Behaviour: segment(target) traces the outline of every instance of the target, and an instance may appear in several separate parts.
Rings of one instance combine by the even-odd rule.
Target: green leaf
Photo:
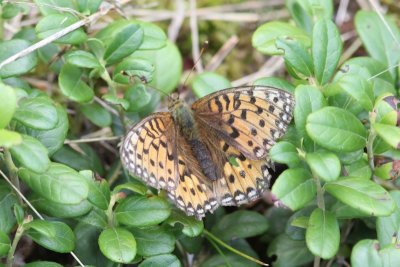
[[[133,58],[127,58],[120,63],[116,66],[113,72],[113,80],[119,83],[124,84],[128,84],[132,82],[132,78],[136,78],[138,80],[145,81],[143,82],[148,83],[152,81],[155,68],[153,64],[149,61],[145,59]]]
[[[230,240],[238,238],[245,238],[255,236],[264,233],[268,228],[268,222],[265,217],[261,215],[256,212],[252,211],[241,210],[224,216],[217,224],[213,227],[212,232],[222,240]],[[244,224],[247,227],[243,227]]]
[[[101,179],[100,181],[96,180],[93,180],[91,176],[90,179],[86,179],[88,180],[89,190],[88,200],[94,205],[99,208],[103,210],[107,210],[111,197],[110,186],[106,179]]]
[[[22,136],[17,132],[11,131],[4,129],[0,129],[0,147],[10,148],[12,146],[20,144],[22,141]]]
[[[15,204],[13,208],[13,212],[16,219],[18,225],[21,225],[22,224],[24,219],[25,213],[24,209],[18,204]]]
[[[137,253],[142,256],[147,257],[153,256],[161,254],[165,254],[172,253],[175,248],[175,236],[162,227],[156,226],[157,227],[147,228],[146,230],[135,228],[130,229],[135,237],[137,244]]]
[[[303,207],[315,197],[316,191],[315,183],[311,178],[311,174],[304,169],[300,168],[286,170],[280,175],[272,187],[271,191],[274,196],[277,199],[286,206],[293,210],[297,210]]]
[[[77,0],[77,2],[78,8],[81,13],[89,15],[97,11],[103,1],[104,0]]]
[[[289,38],[284,39],[279,37],[276,42],[276,48],[284,50],[284,58],[286,65],[290,66],[296,73],[296,75],[301,77],[305,79],[308,77],[312,76],[314,71],[313,66],[312,58],[306,47],[300,42],[296,40]]]
[[[127,102],[128,100],[129,106],[128,111],[135,112],[139,111],[148,104],[151,100],[151,94],[146,90],[145,85],[141,84],[142,83],[138,83],[130,87],[125,91],[124,98]]]
[[[84,115],[94,124],[100,127],[106,127],[111,125],[112,123],[112,117],[109,111],[104,108],[99,104],[95,102],[94,103],[83,105],[81,106],[81,110]]]
[[[106,50],[104,55],[104,59],[107,63],[109,65],[117,62],[123,58],[131,54],[138,49],[141,44],[143,40],[143,30],[140,25],[136,24],[132,24],[122,29],[116,36],[114,40],[109,44]]]
[[[105,228],[107,228],[108,224],[107,217],[106,212],[95,207],[92,210],[85,215],[79,218],[79,222],[85,224],[89,225],[91,227],[103,230]]]
[[[145,51],[141,50],[137,51],[131,56],[128,58],[134,58],[145,59],[149,61],[155,68],[152,82],[148,84],[151,87],[157,88],[167,94],[171,93],[175,89],[179,82],[182,72],[182,58],[180,52],[175,44],[169,41],[168,40],[166,44],[163,48],[156,50],[147,50]]]
[[[95,38],[89,38],[86,42],[90,50],[95,56],[98,60],[103,58],[105,51],[105,47],[104,43],[100,40]]]
[[[400,149],[400,128],[396,126],[394,126],[378,123],[374,123],[372,126],[380,137],[387,143],[391,146],[396,149]]]
[[[28,72],[32,69],[37,65],[37,53],[33,52],[27,55],[8,64],[4,66],[0,69],[0,78],[6,78],[14,76],[18,76]],[[2,62],[8,58],[29,47],[32,44],[26,40],[14,39],[7,41],[2,41],[0,44],[0,62]]]
[[[11,243],[9,238],[8,235],[1,231],[0,232],[0,257],[7,255],[8,252],[11,247]]]
[[[382,265],[385,267],[396,267],[400,261],[400,252],[398,246],[399,245],[391,245],[393,246],[388,246],[379,251],[379,253],[382,259]]]
[[[147,226],[156,225],[165,220],[169,217],[171,211],[169,204],[166,200],[156,196],[147,198],[143,196],[133,196],[125,199],[116,207],[115,213],[117,221],[121,223],[126,225],[140,227]]]
[[[129,102],[127,100],[123,99],[120,98],[110,93],[103,95],[102,98],[103,99],[108,102],[112,104],[119,105],[121,105],[126,111],[129,107]]]
[[[335,201],[337,202],[329,209],[336,215],[334,216],[338,219],[348,219],[363,218],[370,217],[370,215],[369,214],[358,209],[353,208],[339,201]]]
[[[182,233],[186,235],[186,236],[193,237],[199,236],[203,231],[204,227],[203,221],[196,220],[193,216],[187,216],[186,214],[179,210],[175,209],[173,209],[170,216],[166,221],[166,223],[174,227],[177,223],[183,225]]]
[[[19,166],[27,168],[35,172],[39,173],[44,172],[48,169],[50,162],[47,149],[36,139],[26,135],[22,135],[22,143],[14,146],[9,149],[13,158]]]
[[[77,204],[62,204],[47,200],[47,199],[40,197],[36,195],[36,196],[30,198],[31,203],[38,209],[42,212],[49,216],[60,218],[75,218],[83,215],[88,213],[93,207],[86,199]]]
[[[345,166],[346,171],[348,176],[363,178],[368,180],[371,178],[372,174],[372,172],[367,160],[363,158],[360,159],[354,162],[349,165]]]
[[[313,153],[308,153],[306,156],[306,160],[312,171],[316,175],[321,178],[325,181],[332,181],[336,180],[339,176],[341,171],[341,165],[339,159],[335,154],[327,152],[317,152]]]
[[[391,215],[395,208],[395,204],[388,192],[383,188],[372,181],[361,178],[349,178],[343,177],[336,181],[332,182],[327,182],[324,186],[325,190],[339,200],[348,205],[354,208],[370,214],[372,216],[386,216]]]
[[[57,118],[57,122],[55,126],[51,129],[47,130],[40,130],[29,127],[17,122],[16,127],[15,127],[18,132],[29,135],[39,140],[47,149],[50,155],[54,154],[58,150],[61,148],[64,143],[66,136],[68,131],[69,125],[67,114],[65,108],[59,105],[56,106]]]
[[[375,240],[364,239],[364,240],[359,241],[353,248],[351,255],[351,266],[356,267],[383,267],[381,259],[378,250],[379,252],[379,241]]]
[[[146,185],[141,182],[137,180],[133,180],[131,181],[126,183],[120,184],[115,187],[114,186],[113,192],[118,192],[125,189],[139,194],[141,195],[145,195],[147,193],[148,189]]]
[[[77,50],[69,53],[65,56],[66,58],[66,62],[72,65],[83,68],[100,68],[102,67],[100,63],[96,57],[92,54],[88,52],[81,50]]]
[[[61,253],[65,253],[69,252],[73,250],[75,246],[75,237],[70,227],[64,223],[55,221],[34,220],[24,226],[27,229],[25,233],[37,243],[42,246],[52,251]]]
[[[358,150],[366,146],[366,130],[360,121],[351,113],[342,109],[334,107],[325,107],[314,112],[307,117],[306,129],[308,134],[318,145],[331,150],[341,152],[350,152]]]
[[[62,12],[56,7],[63,8],[69,8],[73,10],[74,10],[75,6],[73,1],[68,0],[34,0],[34,1],[40,10],[40,12],[44,15],[52,14],[54,13],[58,13]]]
[[[372,110],[374,103],[374,95],[372,85],[367,80],[355,75],[349,74],[350,75],[345,75],[337,82],[340,87],[356,101],[359,101],[363,108],[368,111]]]
[[[2,8],[2,12],[1,17],[4,19],[10,19],[14,17],[19,14],[19,13],[23,11],[23,6],[19,6],[19,4],[5,4]]]
[[[180,267],[182,266],[178,259],[175,255],[171,254],[164,254],[166,255],[161,255],[150,257],[146,259],[138,265],[140,266],[138,267]]]
[[[281,141],[277,143],[271,148],[269,155],[272,160],[279,163],[283,163],[293,167],[299,164],[300,160],[297,149],[294,145],[288,142],[284,141]]]
[[[0,83],[0,115],[1,113],[0,122],[0,129],[5,128],[8,124],[12,118],[16,108],[17,100],[16,95],[12,87],[6,85],[2,83]]]
[[[61,267],[63,266],[59,264],[54,262],[44,261],[35,261],[37,262],[32,262],[24,265],[24,267]]]
[[[136,242],[134,237],[127,229],[116,227],[118,228],[109,228],[105,230],[100,234],[98,242],[101,251],[106,257],[115,262],[122,263],[128,263],[132,261],[135,257],[137,248],[136,247]]]
[[[355,27],[365,47],[370,55],[375,59],[384,63],[386,68],[398,64],[400,57],[400,47],[394,44],[394,40],[400,40],[400,31],[394,21],[389,16],[384,16],[385,24],[375,11],[358,11],[355,17]],[[396,69],[388,69],[394,79],[396,76]]]
[[[280,78],[274,77],[265,77],[263,78],[258,79],[252,84],[257,85],[268,86],[273,87],[287,91],[293,93],[295,88],[292,84],[285,80]]]
[[[38,97],[33,98],[24,98],[18,102],[19,106],[14,114],[13,119],[14,119],[27,126],[36,129],[43,130],[47,130],[51,129],[55,127],[57,123],[57,111],[54,105],[46,99]]]
[[[10,233],[10,232],[15,225],[16,220],[14,215],[13,212],[13,207],[17,202],[17,198],[7,183],[6,185],[5,181],[1,180],[0,181],[0,232],[3,232],[7,234]]]
[[[41,196],[51,201],[62,204],[77,204],[86,199],[88,195],[88,185],[84,178],[74,170],[62,164],[56,163],[51,163],[49,169],[44,173],[39,174],[24,168],[19,169],[18,173],[21,179],[35,192]]]
[[[299,28],[288,23],[284,22],[276,21],[272,21],[264,24],[257,28],[252,37],[252,43],[253,47],[257,49],[260,53],[271,55],[277,55],[282,54],[282,51],[277,48],[275,44],[277,38],[283,37],[288,37],[297,40],[307,47],[310,47],[311,41],[306,32]]]
[[[376,226],[377,234],[380,246],[383,247],[392,243],[393,236],[398,236],[400,232],[400,191],[391,191],[390,194],[394,201],[395,201],[396,207],[395,211],[390,216],[384,217],[378,217],[376,222]]]
[[[313,261],[314,257],[310,252],[307,247],[305,241],[301,240],[300,241],[291,239],[285,234],[281,234],[274,239],[268,248],[267,252],[269,257],[276,255],[278,259],[273,263],[275,267],[297,266],[301,266]]]
[[[195,77],[193,80],[192,85],[192,89],[194,93],[197,98],[200,98],[217,91],[231,87],[231,83],[224,77],[220,75],[213,72],[203,72]]]
[[[94,95],[93,89],[89,87],[86,83],[81,80],[83,73],[80,69],[72,65],[68,64],[64,64],[61,70],[58,82],[60,88],[62,93],[70,99],[82,103],[88,102],[93,99]]]
[[[334,215],[331,212],[317,208],[312,213],[310,217],[308,222],[308,226],[306,232],[306,240],[307,246],[313,254],[320,257],[324,259],[329,259],[333,257],[337,252],[339,248],[340,238],[340,231],[338,222]]]
[[[335,24],[329,19],[320,19],[314,26],[313,30],[312,51],[315,75],[318,82],[322,85],[326,84],[332,77],[340,58],[342,50],[343,45],[340,36],[340,34]]]
[[[307,85],[299,85],[295,90],[295,100],[296,104],[294,110],[294,115],[295,125],[298,132],[304,137],[306,136],[306,122],[308,115],[318,110],[327,105],[324,97],[320,91],[316,87]]]
[[[285,232],[291,239],[296,240],[305,240],[305,236],[306,230],[308,226],[309,217],[316,207],[315,205],[309,205],[299,210],[292,215],[290,217],[286,224],[285,231]]]
[[[37,24],[35,29],[37,35],[39,39],[44,39],[57,33],[71,25],[79,21],[77,18],[71,14],[67,13],[63,13],[61,14],[53,14],[47,15],[40,20]],[[79,28],[75,30],[54,41],[55,43],[64,44],[78,45],[84,42],[87,38],[86,34],[82,28]]]

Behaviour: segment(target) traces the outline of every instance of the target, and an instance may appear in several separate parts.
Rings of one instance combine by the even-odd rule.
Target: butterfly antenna
[[[182,86],[182,87],[185,86],[188,79],[191,75],[196,67],[196,66],[200,60],[203,54],[208,47],[209,42],[206,40],[203,45],[201,49],[199,57],[195,60],[194,64],[188,75],[186,77]]]

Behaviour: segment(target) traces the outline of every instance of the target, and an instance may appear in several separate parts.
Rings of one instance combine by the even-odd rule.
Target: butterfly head
[[[179,94],[177,93],[172,93],[168,98],[168,107],[169,111],[172,111],[176,109],[180,106],[183,105],[183,101],[180,99],[179,98]]]

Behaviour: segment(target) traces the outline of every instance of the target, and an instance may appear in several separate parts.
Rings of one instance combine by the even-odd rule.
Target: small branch
[[[10,175],[12,184],[20,191],[20,184],[17,172],[18,170],[13,161],[11,155],[10,151],[8,149],[4,149],[4,159],[5,163]],[[18,201],[21,205],[23,203],[22,199],[18,195]]]
[[[69,140],[65,140],[64,144],[81,143],[99,142],[104,141],[111,141],[118,140],[122,138],[122,136],[114,136],[110,137],[106,137],[92,138],[85,139]]]
[[[168,28],[168,38],[173,42],[175,42],[178,36],[185,17],[185,8],[184,1],[182,0],[175,0],[175,15],[174,15],[170,24]]]
[[[200,57],[199,38],[197,21],[196,4],[196,0],[189,0],[190,8],[190,25],[191,31],[192,47],[193,61],[197,63],[195,63],[195,67],[198,73],[200,73],[204,71],[204,69],[202,65],[202,61]]]
[[[341,57],[338,65],[340,66],[342,64],[348,59],[361,47],[362,43],[360,39],[358,37],[344,52]]]
[[[232,36],[231,36],[212,58],[205,68],[208,71],[214,71],[222,62],[225,58],[232,50],[237,44],[239,41],[238,37],[236,35]]]
[[[370,167],[372,172],[373,172],[375,168],[374,163],[374,159],[373,144],[376,137],[376,133],[372,125],[371,124],[370,131],[367,142],[367,154],[369,166]]]
[[[18,244],[24,232],[24,228],[23,224],[22,224],[18,226],[16,233],[13,240],[12,245],[9,251],[7,256],[6,265],[7,267],[11,267],[13,266],[14,256],[15,251]]]
[[[350,0],[341,0],[339,5],[335,21],[338,26],[342,25],[345,21],[346,18],[349,1]]]
[[[314,180],[315,184],[316,182],[317,196],[317,202],[318,208],[323,209],[321,210],[325,211],[324,192],[324,191],[322,187],[321,186],[321,182],[318,176],[313,176]]]
[[[319,267],[320,265],[321,258],[319,256],[315,256],[314,259],[313,267]]]

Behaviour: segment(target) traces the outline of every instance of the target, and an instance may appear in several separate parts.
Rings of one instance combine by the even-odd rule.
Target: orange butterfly
[[[277,139],[284,134],[292,118],[294,99],[290,93],[276,88],[263,86],[247,86],[226,89],[208,95],[194,102],[190,107],[179,98],[170,99],[169,112],[154,113],[133,126],[128,133],[121,148],[121,156],[124,167],[133,175],[140,177],[150,186],[168,191],[168,195],[181,210],[200,219],[208,212],[212,212],[219,206],[232,206],[244,204],[259,198],[268,187],[270,178],[267,156],[268,152]]]

